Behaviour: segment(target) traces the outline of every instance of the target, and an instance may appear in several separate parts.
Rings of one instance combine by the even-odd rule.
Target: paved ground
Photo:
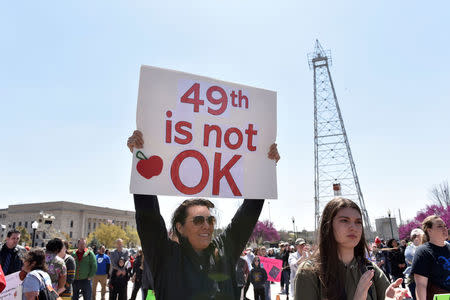
[[[285,300],[286,299],[286,295],[281,295],[279,294],[280,290],[280,284],[278,283],[274,283],[276,284],[271,284],[271,300],[278,300],[276,295],[279,295],[279,299],[281,300]],[[250,299],[254,300],[253,289],[252,285],[251,284],[246,296]],[[101,300],[101,287],[99,283],[97,286],[96,300]],[[131,295],[133,285],[132,281],[128,283],[128,288],[127,299],[129,299]],[[137,295],[136,300],[142,300],[141,292],[140,289]],[[108,287],[107,290],[105,297],[106,300],[109,300],[109,296]],[[290,297],[291,300],[294,297]]]

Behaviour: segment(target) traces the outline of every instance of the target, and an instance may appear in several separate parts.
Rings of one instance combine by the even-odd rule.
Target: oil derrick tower
[[[366,231],[366,237],[369,238],[372,234],[371,226],[365,205],[351,151],[334,87],[329,68],[332,62],[329,49],[325,52],[317,39],[314,52],[308,54],[309,67],[314,71],[314,141],[315,163],[315,229],[318,230],[320,214],[327,202],[337,196],[341,196],[352,200],[359,204],[362,212],[362,216]]]

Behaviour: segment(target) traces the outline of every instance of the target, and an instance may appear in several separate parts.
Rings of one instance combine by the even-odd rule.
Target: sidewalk
[[[279,299],[281,300],[285,300],[287,295],[283,295],[279,294],[280,290],[280,283],[274,283],[276,284],[271,284],[271,300],[277,300],[277,295],[279,295]],[[130,282],[128,282],[127,291],[127,300],[130,299],[131,294],[132,292],[133,284],[130,280]],[[246,295],[248,299],[254,300],[254,297],[253,288],[251,284]],[[96,300],[101,300],[101,287],[99,283],[97,286],[96,296]],[[137,294],[136,300],[142,300],[141,291],[140,289]],[[105,300],[109,300],[109,292],[107,287],[106,290]],[[290,295],[289,299],[293,299],[293,295]]]

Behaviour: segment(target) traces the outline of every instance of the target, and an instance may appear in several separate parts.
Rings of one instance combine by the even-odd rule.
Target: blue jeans
[[[74,280],[73,285],[72,283],[73,289],[73,293],[72,300],[79,300],[80,290],[84,300],[91,300],[92,298],[92,284],[91,280],[85,279],[83,280]]]
[[[270,283],[271,285],[270,281],[266,281],[264,286],[265,294],[265,300],[271,300]]]

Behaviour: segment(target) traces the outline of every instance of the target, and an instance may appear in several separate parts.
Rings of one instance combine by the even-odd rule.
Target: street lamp
[[[394,238],[393,234],[393,230],[391,218],[391,212],[389,208],[387,212],[388,214],[389,221],[391,232],[391,236],[392,240]]]
[[[297,238],[295,230],[295,219],[293,215],[292,219],[293,227],[293,231],[295,239]]]
[[[35,244],[35,240],[36,230],[38,227],[39,223],[36,221],[34,221],[31,225],[31,226],[33,230],[32,245],[33,248]]]

